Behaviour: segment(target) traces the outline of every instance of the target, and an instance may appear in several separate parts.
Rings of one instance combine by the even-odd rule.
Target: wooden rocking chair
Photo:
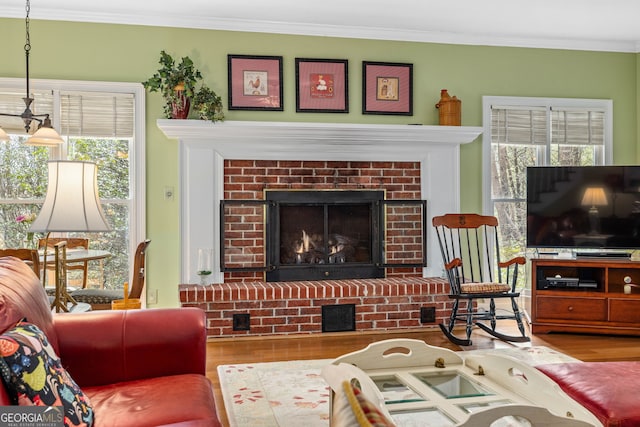
[[[518,266],[525,264],[525,257],[517,257],[501,263],[498,239],[498,222],[496,217],[473,214],[447,214],[434,217],[432,222],[438,237],[447,278],[451,288],[450,298],[453,299],[453,307],[448,325],[440,324],[441,329],[450,341],[461,346],[471,345],[471,335],[474,324],[494,337],[505,341],[524,342],[531,340],[526,334],[517,300],[520,294],[516,290],[518,274]],[[512,319],[516,321],[521,336],[506,335],[496,331],[497,320]],[[510,298],[512,312],[498,314],[496,310],[495,299]],[[466,338],[460,338],[454,335],[454,329],[457,321],[464,322],[466,329]],[[478,299],[489,299],[489,310],[482,308],[478,310]],[[492,246],[495,259],[491,263]],[[482,322],[489,321],[489,326]]]

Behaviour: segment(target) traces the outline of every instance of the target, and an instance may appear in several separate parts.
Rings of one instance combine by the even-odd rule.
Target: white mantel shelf
[[[403,125],[331,123],[231,121],[214,123],[201,120],[178,120],[162,119],[157,121],[158,126],[166,136],[184,141],[198,141],[214,145],[215,149],[226,158],[244,159],[255,158],[258,152],[264,160],[306,160],[322,158],[326,160],[363,160],[363,151],[374,150],[383,159],[401,161],[415,160],[417,152],[421,151],[428,144],[459,145],[474,142],[482,132],[482,127]]]
[[[178,139],[180,162],[181,283],[197,283],[196,268],[197,248],[219,248],[221,240],[219,229],[219,205],[224,196],[224,159],[244,160],[361,161],[381,162],[398,161],[420,162],[421,176],[421,198],[427,200],[428,222],[435,215],[459,211],[460,145],[474,142],[482,133],[482,127],[360,124],[290,122],[227,121],[220,123],[198,120],[175,120],[161,119],[156,123],[167,137]],[[428,266],[423,270],[424,277],[437,276],[442,272],[438,244],[432,233],[428,233]],[[214,257],[214,273],[211,277],[212,283],[221,283],[224,279],[218,257]]]

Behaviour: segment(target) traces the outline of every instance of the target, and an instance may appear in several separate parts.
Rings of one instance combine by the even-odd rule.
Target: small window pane
[[[101,199],[129,199],[130,195],[130,163],[129,159],[130,141],[125,139],[74,138],[69,140],[69,160],[91,161],[96,163],[98,167],[98,180],[99,194]]]
[[[599,159],[603,158],[604,152],[604,146],[600,145],[588,146],[590,145],[580,146],[571,146],[556,144],[551,146],[550,151],[550,165],[555,166],[585,166],[601,164]]]
[[[5,248],[16,248],[33,246],[33,243],[40,237],[44,237],[42,233],[34,233],[33,237],[29,243],[28,239],[28,230],[31,224],[27,221],[18,221],[20,216],[27,216],[38,213],[41,208],[41,204],[25,203],[0,203],[0,247]]]
[[[492,144],[492,153],[492,198],[500,199],[507,198],[522,198],[526,197],[526,167],[536,164],[538,150],[535,146],[518,145]]]
[[[47,163],[49,159],[49,150],[44,147],[32,147],[24,144],[25,137],[17,137],[13,135],[9,141],[0,143],[0,199],[43,200],[47,190]]]
[[[501,261],[506,261],[518,256],[525,256],[526,226],[526,201],[517,202],[511,201],[509,202],[494,202],[494,214],[498,219],[499,226],[498,229],[498,236],[500,247],[500,255]],[[517,287],[522,288],[526,287],[526,276],[525,266],[519,266],[518,273]]]

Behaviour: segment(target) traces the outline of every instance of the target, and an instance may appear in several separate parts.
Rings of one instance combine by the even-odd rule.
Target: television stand
[[[585,333],[596,333],[640,336],[640,286],[624,287],[627,282],[640,285],[640,262],[635,262],[627,258],[587,257],[577,259],[531,258],[531,325],[532,333],[562,332]]]

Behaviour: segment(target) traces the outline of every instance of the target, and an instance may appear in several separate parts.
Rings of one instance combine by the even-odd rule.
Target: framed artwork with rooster
[[[283,111],[283,56],[270,56],[238,55],[228,54],[228,110],[262,110]]]

